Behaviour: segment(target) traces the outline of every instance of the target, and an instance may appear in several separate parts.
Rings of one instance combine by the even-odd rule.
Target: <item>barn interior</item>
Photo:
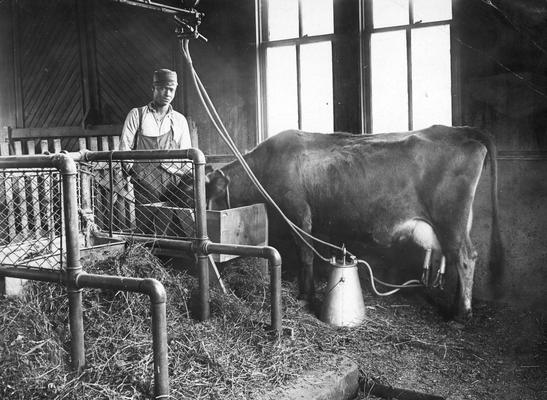
[[[48,140],[51,153],[57,150],[77,151],[80,137],[119,137],[128,110],[149,102],[152,71],[165,67],[177,71],[182,80],[172,106],[188,118],[195,139],[211,164],[220,165],[235,158],[218,135],[199,99],[175,31],[178,26],[172,14],[115,0],[58,0],[43,2],[28,0],[5,0],[0,2],[0,141],[4,144],[1,155],[30,154],[27,148],[16,150],[15,141]],[[490,173],[485,168],[478,186],[474,206],[474,220],[471,237],[479,252],[473,297],[544,313],[547,308],[547,248],[545,244],[547,213],[544,209],[547,191],[547,4],[541,0],[452,0],[450,18],[441,19],[449,30],[449,120],[429,122],[477,127],[491,134],[496,142],[499,173],[500,226],[504,249],[504,273],[496,290],[492,288],[487,267],[491,226]],[[269,114],[267,91],[267,50],[316,43],[328,43],[331,50],[328,60],[332,80],[329,102],[331,115],[326,132],[376,133],[373,83],[371,54],[371,36],[391,31],[385,27],[376,30],[372,23],[373,2],[366,0],[335,0],[332,9],[332,32],[281,40],[272,46],[264,32],[268,0],[218,1],[203,0],[195,6],[204,15],[198,30],[206,39],[191,39],[190,47],[193,64],[239,150],[244,154],[277,132]],[[419,21],[408,28],[437,27],[435,23]],[[98,141],[96,150],[110,150],[111,141]],[[402,123],[408,129],[419,128],[417,122],[410,118]],[[306,128],[302,110],[300,116],[292,128]],[[189,1],[162,1],[174,7],[183,7]],[[296,77],[298,90],[302,90],[301,77]]]
[[[83,131],[94,131],[95,135],[119,135],[128,110],[149,101],[150,72],[163,66],[178,71],[184,80],[172,105],[195,123],[200,149],[214,161],[225,162],[234,158],[218,136],[203,107],[191,82],[175,31],[176,23],[170,14],[113,1],[57,1],[53,2],[5,1],[0,4],[1,30],[0,123],[3,141],[25,138],[62,138],[62,147],[70,151],[75,149],[74,139]],[[547,255],[543,243],[547,215],[542,211],[547,189],[544,177],[547,127],[545,89],[545,18],[547,10],[541,1],[529,0],[522,2],[459,0],[453,2],[453,16],[451,22],[452,86],[452,124],[473,126],[492,133],[498,147],[500,216],[505,249],[506,266],[500,300],[542,310],[547,304],[545,263]],[[194,65],[225,124],[241,152],[247,152],[267,136],[263,94],[264,74],[259,53],[264,51],[257,39],[257,13],[265,8],[254,2],[203,2],[197,8],[205,15],[198,30],[209,40],[193,40],[190,49]],[[370,92],[364,86],[368,59],[362,57],[364,38],[361,28],[368,5],[352,0],[334,1],[334,36],[326,38],[332,43],[333,130],[355,133],[371,132]],[[477,191],[472,237],[480,254],[488,254],[490,201],[488,196],[489,174],[484,173]],[[492,299],[483,257],[478,264],[475,294],[478,298]]]

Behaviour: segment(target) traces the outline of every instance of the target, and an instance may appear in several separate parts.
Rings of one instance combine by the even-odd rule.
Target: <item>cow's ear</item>
[[[224,193],[226,190],[229,183],[229,179],[225,176],[219,176],[214,178],[211,182],[214,185],[216,194],[217,193]]]

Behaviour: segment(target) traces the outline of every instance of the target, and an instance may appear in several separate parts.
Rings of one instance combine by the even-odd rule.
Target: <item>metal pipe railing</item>
[[[64,272],[63,281],[67,287],[69,303],[69,322],[71,334],[71,359],[73,369],[79,373],[85,364],[82,300],[81,290],[74,286],[75,277],[81,272],[79,244],[77,191],[76,180],[77,168],[74,160],[64,152],[52,155],[34,155],[8,156],[0,157],[0,168],[10,169],[31,168],[55,168],[59,170],[62,176],[63,196],[64,201],[63,208],[64,212],[67,268]],[[51,281],[59,279],[59,272],[51,271],[51,279],[42,271],[35,271],[29,268],[25,273],[28,279]],[[14,269],[10,268],[3,271],[2,276],[18,277],[12,275]]]
[[[274,248],[270,246],[257,246],[237,245],[214,243],[209,241],[204,244],[204,251],[206,254],[217,253],[256,257],[264,258],[268,259],[269,263],[271,302],[271,328],[280,336],[282,332],[281,286],[281,257],[278,251]]]
[[[281,257],[278,251],[274,248],[270,246],[255,246],[214,243],[209,240],[201,240],[189,241],[172,239],[156,238],[152,241],[148,238],[144,236],[140,237],[130,235],[118,234],[113,238],[122,240],[130,237],[133,241],[160,249],[168,249],[178,251],[191,251],[195,253],[199,252],[207,257],[207,255],[215,253],[264,258],[269,261],[270,286],[271,302],[271,329],[281,336],[282,331],[281,285]],[[206,266],[207,280],[208,278],[208,263]],[[206,298],[200,292],[200,299]],[[201,316],[205,312],[201,309]],[[207,281],[207,292],[209,286]],[[200,250],[196,246],[201,246]]]
[[[82,290],[76,286],[75,281],[78,275],[82,273],[82,267],[80,261],[79,230],[78,223],[77,168],[74,160],[64,154],[61,154],[52,156],[62,176],[64,221],[66,246],[66,277],[65,284],[67,288],[67,292],[69,305],[69,320],[71,336],[71,347],[72,363],[73,369],[80,373],[85,365],[84,332],[83,319]]]
[[[68,153],[71,158],[76,161],[82,161],[86,162],[95,161],[105,161],[114,160],[118,161],[137,160],[159,160],[170,159],[174,160],[187,159],[193,160],[194,164],[205,165],[206,160],[203,152],[195,148],[188,148],[190,149],[174,150],[142,150],[120,151],[98,151],[82,150],[78,152],[74,152]]]
[[[164,286],[157,280],[150,278],[133,278],[113,276],[90,274],[83,272],[76,277],[76,286],[82,288],[103,288],[115,290],[143,293],[149,296],[151,301],[152,331],[152,340],[154,359],[154,385],[155,398],[167,398],[169,394],[167,329],[166,316],[166,292]]]
[[[165,289],[161,283],[156,280],[147,278],[133,278],[87,274],[83,272],[80,261],[80,253],[78,223],[77,174],[75,160],[83,154],[79,153],[59,153],[52,155],[9,156],[0,157],[0,168],[9,169],[34,168],[55,168],[59,170],[62,176],[64,221],[66,248],[66,269],[61,271],[9,266],[0,266],[0,276],[43,281],[64,284],[67,288],[69,303],[69,321],[71,336],[71,360],[73,369],[79,373],[85,365],[84,330],[83,321],[82,288],[107,288],[132,291],[148,294],[151,299],[152,325],[154,360],[155,398],[169,398],[167,343],[166,303]],[[199,157],[197,153],[189,151],[184,153]],[[77,158],[73,154],[80,154]]]
[[[156,398],[164,398],[169,396],[167,348],[166,297],[164,286],[154,279],[96,275],[83,272],[80,262],[80,253],[78,223],[77,174],[76,161],[101,161],[191,159],[194,164],[194,185],[196,234],[193,241],[156,238],[152,241],[154,246],[182,251],[193,251],[198,257],[200,295],[200,320],[207,320],[210,316],[209,273],[208,254],[218,253],[266,258],[269,262],[271,297],[271,328],[279,336],[281,332],[281,257],[275,248],[267,246],[252,246],[212,243],[207,236],[207,223],[205,181],[205,157],[199,149],[180,150],[130,151],[92,151],[84,150],[79,152],[21,156],[12,156],[0,157],[0,168],[9,169],[32,168],[57,168],[62,175],[64,224],[66,245],[66,269],[59,271],[7,266],[0,266],[0,276],[37,280],[64,284],[67,288],[69,303],[69,316],[71,335],[71,357],[73,369],[79,372],[85,365],[85,357],[83,325],[82,288],[106,288],[131,291],[147,294],[151,300],[155,390]],[[115,237],[128,237],[139,242],[150,243],[150,237],[119,234]]]

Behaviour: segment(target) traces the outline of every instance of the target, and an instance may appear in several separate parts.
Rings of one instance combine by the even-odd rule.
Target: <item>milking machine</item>
[[[338,246],[317,238],[296,225],[290,220],[285,215],[258,180],[242,156],[223,123],[205,89],[193,65],[188,44],[189,39],[199,39],[207,41],[198,31],[203,15],[194,8],[200,0],[188,0],[180,2],[187,7],[181,8],[166,5],[148,0],[113,0],[119,2],[149,8],[166,13],[172,14],[177,24],[176,34],[181,44],[181,50],[188,64],[194,85],[207,113],[217,132],[227,145],[240,163],[250,179],[269,204],[277,211],[299,239],[312,250],[316,256],[330,264],[331,270],[321,315],[322,320],[335,326],[355,326],[363,322],[365,317],[365,308],[358,273],[358,266],[362,266],[368,271],[373,292],[380,296],[389,296],[403,288],[424,287],[442,287],[445,269],[445,260],[443,256],[433,283],[431,283],[431,258],[434,245],[417,243],[425,250],[421,279],[410,280],[400,285],[390,284],[375,277],[371,267],[366,261],[358,258],[346,250],[345,246]],[[336,250],[341,256],[328,259],[320,254],[306,238]],[[380,292],[376,289],[375,282],[393,289],[386,292]]]
[[[348,256],[343,246],[342,257],[338,258],[334,256],[330,259],[330,264],[332,268],[325,291],[325,299],[324,299],[320,317],[322,321],[336,326],[353,327],[361,324],[364,320],[366,315],[364,302],[357,267],[357,259],[353,256]]]

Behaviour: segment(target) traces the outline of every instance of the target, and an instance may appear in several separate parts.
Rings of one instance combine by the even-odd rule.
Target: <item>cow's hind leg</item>
[[[469,320],[472,316],[472,291],[473,287],[475,266],[477,257],[477,253],[474,248],[469,237],[467,237],[464,245],[460,249],[457,263],[457,267],[459,279],[459,292],[456,318],[463,322]]]
[[[448,275],[445,287],[441,296],[444,300],[439,304],[443,313],[449,319],[454,319],[459,322],[467,322],[472,316],[472,292],[475,266],[477,254],[468,238],[465,244],[461,248],[448,251],[446,255],[446,271]]]

